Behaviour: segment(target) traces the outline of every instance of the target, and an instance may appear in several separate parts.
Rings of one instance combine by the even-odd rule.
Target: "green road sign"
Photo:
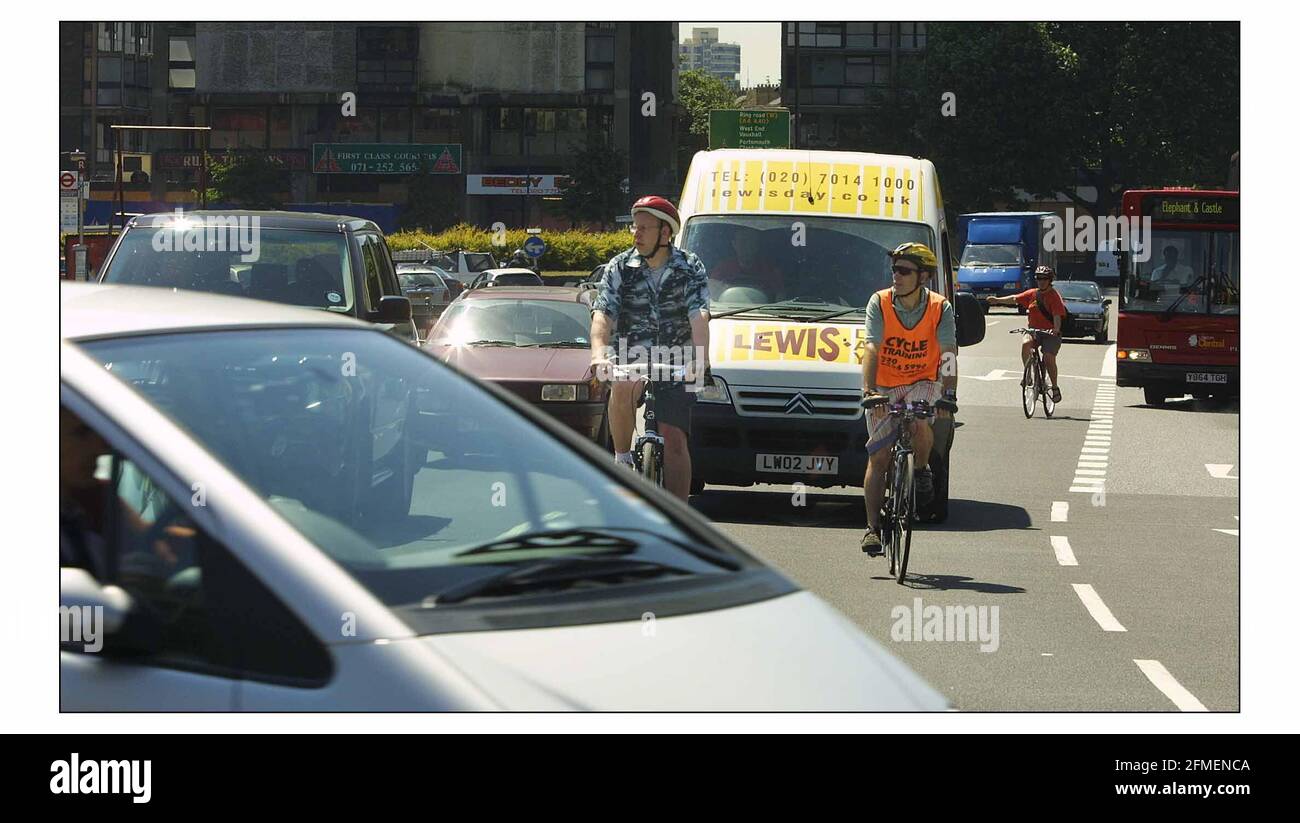
[[[709,149],[734,148],[752,148],[757,149],[790,148],[790,115],[787,110],[767,109],[763,110],[714,110],[710,112],[709,135]]]
[[[370,144],[348,143],[314,143],[312,151],[312,171],[319,174],[404,174],[418,172],[422,162],[428,165],[433,174],[459,174],[463,171],[461,144]]]

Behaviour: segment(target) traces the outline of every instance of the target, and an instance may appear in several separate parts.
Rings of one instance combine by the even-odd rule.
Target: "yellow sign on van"
[[[700,213],[756,212],[802,213],[837,216],[882,217],[915,220],[923,220],[923,182],[916,166],[884,166],[757,159],[720,159],[710,171],[706,171],[698,181],[693,212]]]
[[[748,323],[731,321],[715,332],[712,356],[713,363],[760,361],[806,361],[830,363],[861,364],[865,347],[865,329],[861,326],[782,323]]]

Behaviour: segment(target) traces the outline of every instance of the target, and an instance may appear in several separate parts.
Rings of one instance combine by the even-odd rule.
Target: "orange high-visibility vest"
[[[884,336],[878,352],[877,384],[881,387],[893,387],[909,385],[925,380],[938,381],[941,359],[937,331],[943,311],[944,297],[933,291],[928,291],[928,303],[925,313],[914,328],[908,329],[900,321],[894,308],[891,288],[878,291],[884,322]]]

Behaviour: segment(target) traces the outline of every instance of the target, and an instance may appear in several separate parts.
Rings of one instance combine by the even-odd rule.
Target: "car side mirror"
[[[1110,306],[1113,302],[1111,298],[1104,298],[1102,302],[1103,306]]]
[[[959,292],[954,295],[955,304],[957,341],[959,346],[968,346],[977,344],[983,340],[986,332],[985,315],[976,297],[971,292]]]
[[[390,296],[382,296],[376,314],[376,322],[397,324],[410,322],[412,318],[412,308],[410,299],[404,296]]]
[[[98,631],[100,626],[105,634],[115,634],[122,626],[133,607],[133,600],[125,590],[113,585],[101,585],[87,570],[76,567],[62,567],[60,571],[60,616],[68,615],[68,620],[79,620],[78,637],[81,629],[94,626],[93,631]]]

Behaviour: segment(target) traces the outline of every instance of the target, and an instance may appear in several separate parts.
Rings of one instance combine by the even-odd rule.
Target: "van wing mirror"
[[[957,341],[959,346],[969,346],[977,344],[983,340],[986,332],[985,315],[976,297],[971,292],[959,292],[954,295],[955,304]]]

